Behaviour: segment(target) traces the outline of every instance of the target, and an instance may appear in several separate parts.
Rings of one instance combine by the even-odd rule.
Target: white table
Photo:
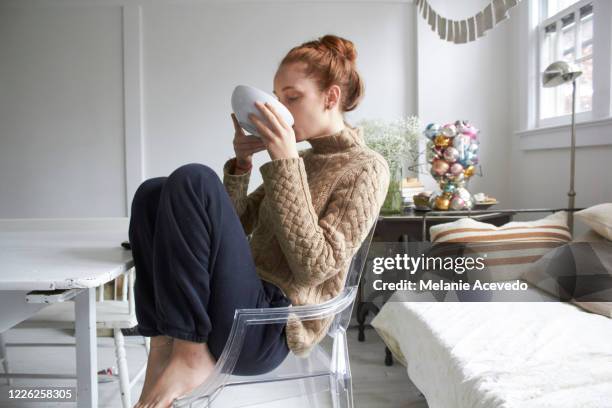
[[[97,407],[98,401],[97,372],[97,354],[95,288],[116,278],[133,267],[132,252],[121,247],[121,242],[128,239],[129,218],[98,218],[94,219],[0,219],[0,333],[33,315],[46,304],[26,302],[26,293],[36,290],[74,290],[75,316],[77,384],[78,407]]]

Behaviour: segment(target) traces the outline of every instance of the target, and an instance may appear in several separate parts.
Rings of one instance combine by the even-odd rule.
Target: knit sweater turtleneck
[[[320,154],[332,153],[356,147],[362,147],[366,146],[362,133],[362,128],[351,128],[345,124],[345,127],[339,131],[330,135],[308,139],[305,141],[310,144],[313,153]]]
[[[248,195],[250,172],[238,175],[232,174],[235,158],[227,160],[223,167],[223,182],[250,242],[251,250],[259,277],[278,286],[291,301],[292,305],[318,304],[337,296],[342,289],[351,259],[377,218],[387,192],[390,177],[388,164],[383,157],[365,144],[362,127],[352,127],[345,123],[345,127],[336,133],[306,140],[310,148],[299,151],[300,157],[272,160],[259,167],[264,182]],[[289,348],[297,355],[306,355],[325,335],[331,319],[303,321],[290,318],[285,329]]]

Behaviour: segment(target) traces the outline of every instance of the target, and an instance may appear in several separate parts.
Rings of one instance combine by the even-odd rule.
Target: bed
[[[486,303],[434,302],[419,301],[420,293],[396,292],[372,321],[373,326],[391,350],[395,357],[406,366],[409,377],[424,395],[430,408],[511,408],[582,407],[603,408],[612,407],[612,320],[603,316],[586,312],[569,303],[557,302],[490,302]],[[531,286],[525,293],[526,300],[546,299],[549,295]]]

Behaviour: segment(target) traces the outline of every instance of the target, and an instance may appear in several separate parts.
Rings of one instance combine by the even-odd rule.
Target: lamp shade
[[[543,87],[548,88],[557,86],[566,83],[571,82],[582,74],[582,71],[575,66],[564,61],[558,61],[549,65],[543,73],[542,79],[543,83]]]

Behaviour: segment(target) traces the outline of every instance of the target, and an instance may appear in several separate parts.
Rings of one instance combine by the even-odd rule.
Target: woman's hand
[[[233,142],[233,145],[235,153],[237,170],[243,169],[243,172],[248,171],[252,165],[252,157],[254,153],[265,150],[266,148],[263,141],[259,137],[245,134],[238,121],[234,113],[231,114],[235,130],[235,134]]]
[[[256,107],[260,110],[271,126],[270,128],[254,114],[250,114],[249,118],[257,128],[263,142],[272,160],[288,158],[295,158],[299,157],[296,142],[294,130],[286,123],[281,115],[277,112],[273,106],[267,103],[255,102]]]

